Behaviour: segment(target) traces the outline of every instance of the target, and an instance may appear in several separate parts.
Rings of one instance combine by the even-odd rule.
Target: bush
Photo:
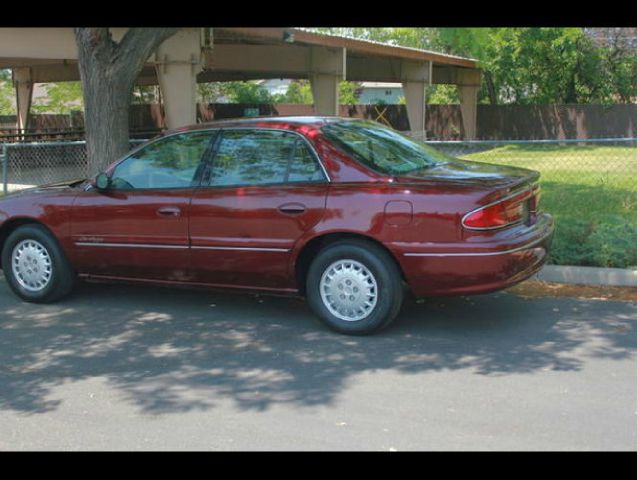
[[[557,221],[555,236],[549,261],[554,264],[625,268],[637,265],[637,226],[619,216],[608,216],[599,221],[592,222],[569,218],[564,218]]]
[[[637,265],[637,226],[631,224],[621,217],[615,216],[607,218],[603,223],[598,225],[589,237],[589,243],[595,254],[592,259],[596,265],[614,267],[624,268]]]

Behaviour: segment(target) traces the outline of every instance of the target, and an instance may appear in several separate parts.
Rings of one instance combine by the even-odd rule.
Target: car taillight
[[[465,228],[472,229],[496,229],[517,223],[524,222],[529,220],[529,211],[535,210],[535,205],[530,205],[530,200],[535,197],[536,189],[529,189],[522,192],[502,199],[468,213],[463,219],[462,223]]]

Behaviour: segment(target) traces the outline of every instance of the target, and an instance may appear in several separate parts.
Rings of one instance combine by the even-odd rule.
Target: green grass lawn
[[[548,145],[507,145],[460,157],[469,160],[528,168],[539,171],[542,190],[541,205],[544,210],[554,215],[556,222],[556,233],[551,262],[561,264],[621,267],[637,267],[637,147],[617,146],[580,146],[572,144],[568,146]]]

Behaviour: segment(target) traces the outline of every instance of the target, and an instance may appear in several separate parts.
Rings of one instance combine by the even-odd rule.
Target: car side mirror
[[[102,172],[96,176],[95,183],[95,185],[98,190],[107,190],[110,188],[111,184],[111,179],[106,173]]]

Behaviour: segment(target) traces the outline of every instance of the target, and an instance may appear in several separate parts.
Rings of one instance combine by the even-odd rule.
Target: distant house
[[[361,82],[360,85],[358,100],[358,104],[398,104],[400,97],[403,97],[404,95],[401,83],[373,82]]]
[[[292,80],[286,79],[269,79],[267,80],[258,80],[256,83],[260,85],[266,89],[271,95],[276,95],[278,94],[285,95]]]
[[[615,46],[627,50],[637,52],[637,27],[610,27],[598,28],[584,28],[584,32],[594,41],[597,46],[604,47],[610,47]]]

